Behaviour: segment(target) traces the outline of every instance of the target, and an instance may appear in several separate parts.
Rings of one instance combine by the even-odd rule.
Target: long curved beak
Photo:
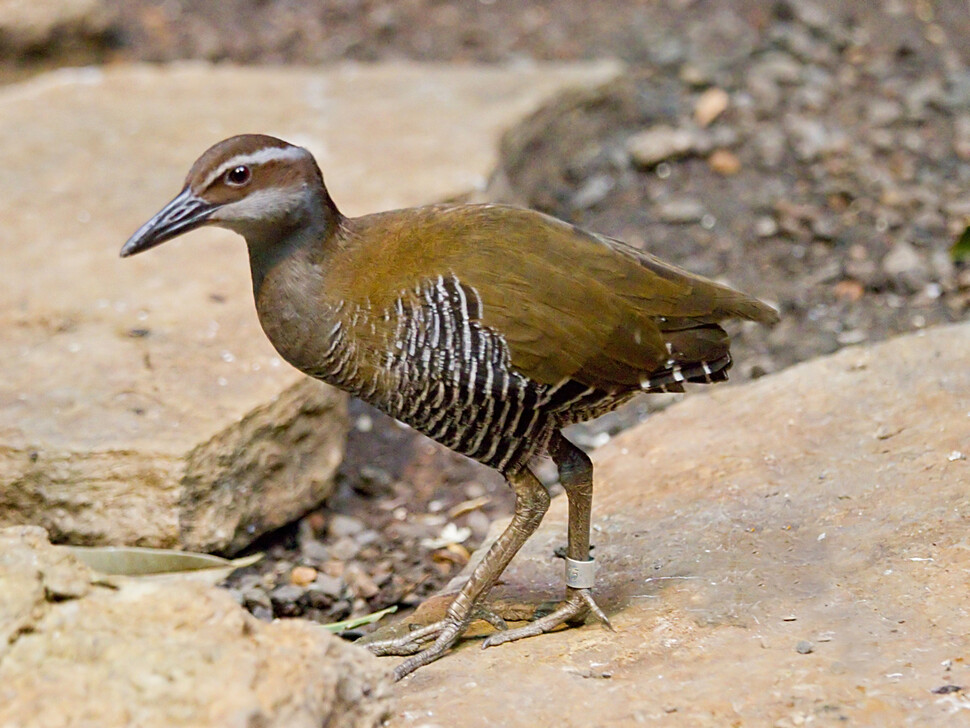
[[[187,187],[132,235],[120,250],[121,257],[127,257],[154,247],[188,231],[205,224],[211,214],[217,207],[196,196]]]

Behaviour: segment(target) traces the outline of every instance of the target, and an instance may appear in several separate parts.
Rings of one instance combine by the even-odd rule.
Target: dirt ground
[[[489,197],[528,205],[628,241],[696,272],[721,279],[778,305],[784,319],[776,329],[735,328],[736,382],[763,375],[824,353],[969,316],[970,269],[953,261],[948,250],[970,217],[970,14],[964,1],[885,0],[881,2],[637,1],[448,2],[431,0],[299,2],[295,0],[110,0],[117,16],[111,31],[100,38],[37,49],[27,56],[3,58],[1,73],[16,73],[66,62],[168,61],[191,58],[217,62],[315,65],[343,61],[401,60],[503,63],[619,57],[630,72],[607,88],[562,99],[508,133]],[[322,509],[258,543],[271,557],[231,581],[237,597],[259,616],[305,615],[327,622],[397,604],[410,607],[445,584],[484,536],[490,519],[509,512],[511,498],[497,475],[445,451],[359,403],[353,406],[354,425],[336,496]],[[573,434],[583,446],[593,447],[649,413],[652,403],[643,401]]]

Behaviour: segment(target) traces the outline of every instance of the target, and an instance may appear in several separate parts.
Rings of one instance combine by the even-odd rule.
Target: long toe
[[[417,629],[399,637],[371,642],[363,645],[376,656],[408,656],[419,652],[430,643],[437,639],[451,622],[445,619]]]
[[[596,603],[592,596],[590,589],[574,589],[570,588],[565,601],[553,612],[522,627],[494,633],[483,641],[482,647],[486,648],[513,641],[546,633],[566,623],[577,620],[591,613],[612,630],[613,628],[607,616]]]
[[[394,669],[394,680],[399,680],[420,667],[436,660],[447,652],[457,640],[464,626],[456,622],[448,622],[440,632],[434,642],[429,646],[405,660]]]

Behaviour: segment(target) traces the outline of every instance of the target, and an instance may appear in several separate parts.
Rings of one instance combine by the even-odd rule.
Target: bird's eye
[[[241,165],[229,170],[225,175],[225,181],[228,185],[235,186],[242,186],[249,182],[251,178],[251,171],[249,167]]]

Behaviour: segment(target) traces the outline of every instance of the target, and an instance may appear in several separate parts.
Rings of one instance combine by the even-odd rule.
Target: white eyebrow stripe
[[[217,179],[232,169],[238,166],[251,166],[279,160],[296,160],[305,157],[306,151],[300,147],[290,146],[286,147],[264,147],[253,152],[239,154],[229,159],[213,171],[206,179],[201,189],[206,189]]]

